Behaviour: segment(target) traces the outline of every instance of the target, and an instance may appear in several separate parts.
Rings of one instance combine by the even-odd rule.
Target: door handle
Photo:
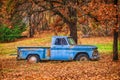
[[[75,46],[71,46],[69,47],[70,49],[74,47]]]

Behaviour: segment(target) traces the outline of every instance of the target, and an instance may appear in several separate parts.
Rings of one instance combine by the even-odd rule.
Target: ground
[[[1,58],[0,63],[0,78],[3,80],[120,80],[120,60],[116,62],[113,62],[112,59],[112,55],[106,54],[102,54],[101,57],[102,58],[98,61],[88,61],[84,62],[72,61],[44,61],[37,63],[33,64],[29,63],[26,61],[16,61],[16,58],[11,56],[12,57]]]
[[[6,43],[1,43],[0,46],[0,80],[120,80],[120,60],[116,61],[112,61],[112,41],[113,43],[112,37],[101,37],[83,38],[79,38],[78,43],[81,44],[90,44],[95,45],[97,46],[100,53],[100,60],[98,61],[88,61],[84,62],[72,61],[42,61],[38,63],[33,64],[29,63],[26,61],[17,61],[16,58],[17,46],[50,46],[51,38],[51,36],[47,35],[45,35],[38,38],[21,39],[14,42]],[[119,47],[119,53],[120,51],[120,45]],[[120,54],[119,57],[120,59]]]

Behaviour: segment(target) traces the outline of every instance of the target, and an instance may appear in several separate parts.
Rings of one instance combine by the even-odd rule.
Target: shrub
[[[0,42],[7,42],[16,41],[14,40],[18,38],[22,35],[21,34],[25,29],[25,25],[19,26],[17,25],[11,28],[10,28],[6,25],[1,25],[0,28]],[[22,28],[21,29],[21,27],[22,27]],[[23,29],[23,27],[24,27],[24,28]]]

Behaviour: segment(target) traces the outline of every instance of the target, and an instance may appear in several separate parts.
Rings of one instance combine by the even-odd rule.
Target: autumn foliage
[[[83,80],[87,79],[92,80],[110,80],[119,80],[120,78],[120,63],[118,62],[112,62],[111,59],[111,55],[107,54],[101,55],[101,60],[96,62],[76,62],[72,61],[68,62],[54,61],[45,61],[35,64],[31,64],[24,61],[16,61],[15,57],[7,58],[1,58],[0,61],[0,78],[3,80],[17,79],[18,80],[36,80],[68,80],[66,79],[73,80]]]
[[[118,14],[120,14],[119,5],[118,7],[114,5],[112,0],[106,1],[108,0],[85,0],[87,1],[79,0],[72,1],[66,0],[58,0],[54,1],[42,0],[25,0],[27,1],[21,0],[16,1],[12,0],[3,0],[5,1],[1,1],[0,12],[1,17],[0,18],[2,24],[6,24],[9,26],[13,25],[16,18],[14,17],[19,17],[15,15],[20,15],[22,20],[29,26],[35,26],[33,27],[29,27],[33,29],[32,30],[30,33],[34,35],[35,34],[38,32],[40,33],[41,30],[50,30],[54,31],[59,32],[63,31],[64,28],[67,34],[69,29],[70,33],[71,32],[70,30],[71,28],[69,24],[73,22],[71,21],[76,18],[74,17],[75,16],[71,17],[70,16],[75,13],[70,12],[70,6],[78,11],[77,12],[76,14],[77,16],[77,22],[76,20],[78,31],[80,30],[81,31],[83,35],[89,34],[90,35],[105,36],[112,35],[112,30],[114,26],[116,20],[115,15],[116,17],[116,7],[118,10]],[[86,33],[83,33],[87,30],[86,29],[88,29]],[[96,31],[99,30],[100,30],[100,32]],[[85,29],[82,28],[84,26]],[[120,0],[119,3],[117,4],[120,4]],[[81,29],[78,28],[80,27]]]

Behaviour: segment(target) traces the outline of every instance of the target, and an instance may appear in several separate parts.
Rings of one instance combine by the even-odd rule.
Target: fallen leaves
[[[101,59],[98,61],[89,61],[85,62],[67,61],[62,62],[60,61],[46,61],[40,62],[36,64],[30,64],[25,61],[16,61],[15,57],[9,58],[2,58],[0,61],[0,62],[2,66],[0,77],[3,80],[36,80],[87,80],[119,80],[120,78],[120,60],[117,62],[113,62],[110,54],[101,54]]]

